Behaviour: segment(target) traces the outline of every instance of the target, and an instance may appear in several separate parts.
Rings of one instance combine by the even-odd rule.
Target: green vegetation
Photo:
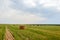
[[[60,26],[58,25],[46,25],[44,24],[45,25],[40,24],[42,25],[37,24],[39,25],[35,24],[31,24],[23,25],[27,28],[23,29],[19,29],[19,26],[21,25],[17,24],[0,24],[0,40],[4,40],[5,34],[6,32],[5,31],[6,27],[9,29],[12,34],[12,35],[15,39],[16,40],[60,40]]]
[[[4,40],[5,34],[5,25],[0,25],[0,40]]]
[[[43,26],[37,25],[32,25],[34,26],[30,25],[25,25],[26,28],[23,30],[19,29],[19,25],[7,25],[10,27],[8,27],[12,33],[13,37],[14,35],[15,40],[60,40],[60,26],[54,26],[56,25],[52,26],[54,25],[48,26],[50,25],[43,25],[45,26],[41,25]]]

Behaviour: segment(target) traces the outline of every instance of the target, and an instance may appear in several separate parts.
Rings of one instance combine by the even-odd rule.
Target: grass
[[[11,31],[15,39],[16,40],[28,40],[26,39],[33,40],[60,40],[60,26],[35,26],[25,25],[26,27],[26,29],[24,30],[19,29],[19,25],[8,25],[11,27],[8,27]]]
[[[26,28],[23,30],[19,29],[19,26],[21,25],[17,24],[12,25],[14,24],[7,25],[9,24],[0,24],[0,40],[4,40],[5,34],[5,30],[6,26],[7,26],[9,30],[10,30],[12,34],[15,39],[16,40],[60,40],[60,26],[48,26],[50,25],[44,26],[39,26],[33,25],[35,26],[28,25],[24,25]]]
[[[5,25],[0,25],[0,40],[4,40],[5,34]]]

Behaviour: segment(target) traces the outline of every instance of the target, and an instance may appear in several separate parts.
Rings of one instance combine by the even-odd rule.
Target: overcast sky
[[[7,23],[12,24],[10,23],[15,24],[60,24],[60,0],[0,0],[0,24],[2,23],[6,23],[9,24]]]

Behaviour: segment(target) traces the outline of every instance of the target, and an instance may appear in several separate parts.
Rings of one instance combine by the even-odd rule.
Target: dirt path
[[[6,31],[5,38],[6,36],[5,40],[14,40],[14,38],[8,28],[6,26]]]

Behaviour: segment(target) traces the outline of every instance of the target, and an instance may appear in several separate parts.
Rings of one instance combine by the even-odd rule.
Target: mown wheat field
[[[4,25],[0,25],[0,40],[4,40],[5,38],[5,32],[6,26],[8,28],[14,38],[14,40],[60,40],[60,26],[57,26],[53,25],[55,26],[51,25],[52,26],[48,25],[34,25],[30,24],[32,25],[28,24],[24,25],[26,27],[24,29],[20,29],[19,26],[21,25],[15,24],[8,24],[10,25],[6,24]]]

